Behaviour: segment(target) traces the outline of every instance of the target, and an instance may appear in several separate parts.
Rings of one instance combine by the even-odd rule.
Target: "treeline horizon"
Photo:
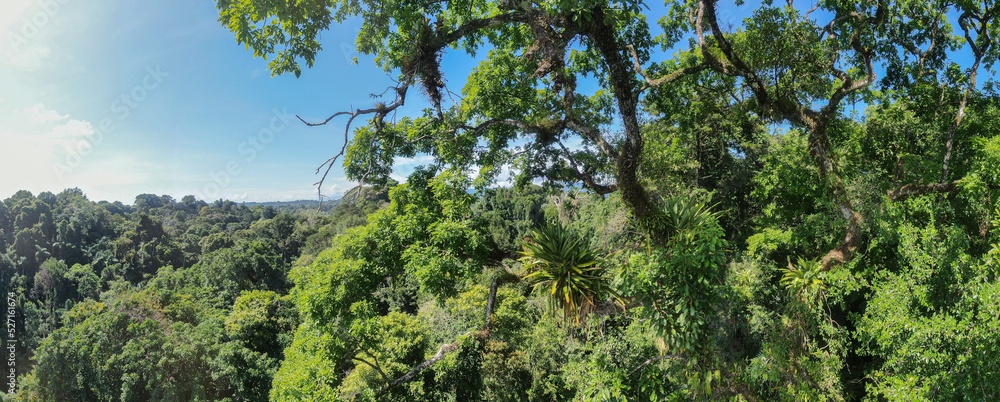
[[[191,194],[183,196],[179,200],[173,196],[167,194],[157,195],[153,193],[141,193],[136,195],[131,203],[127,204],[119,200],[102,200],[94,201],[89,199],[85,192],[78,187],[69,187],[60,191],[77,193],[85,198],[98,204],[114,204],[121,208],[128,206],[136,206],[140,203],[168,204],[179,203],[189,205],[194,203],[215,204],[229,202],[251,206],[280,206],[302,204],[318,204],[322,201],[314,199],[302,199],[279,201],[239,201],[223,198],[219,198],[214,200],[200,199]],[[322,202],[325,208],[333,206],[345,198],[352,198],[346,193],[339,197],[326,197]],[[26,195],[35,196],[32,191],[22,189],[17,191],[8,198],[14,198]],[[39,192],[38,197],[58,194],[47,190]],[[160,201],[150,201],[157,197]]]

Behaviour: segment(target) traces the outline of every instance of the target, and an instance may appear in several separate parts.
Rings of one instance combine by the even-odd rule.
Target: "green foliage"
[[[805,12],[792,3],[721,6],[716,1],[668,2],[656,39],[648,22],[653,11],[634,1],[291,1],[218,0],[219,21],[276,74],[296,73],[315,62],[324,30],[350,19],[361,23],[356,48],[398,79],[385,100],[351,111],[368,122],[347,128],[344,173],[363,184],[333,204],[255,205],[141,193],[132,205],[89,201],[81,190],[16,194],[0,203],[0,286],[16,306],[21,400],[385,400],[428,401],[523,400],[729,400],[998,399],[998,262],[1000,258],[1000,109],[993,72],[1000,9],[984,2],[829,1]],[[446,87],[441,57],[452,48],[476,58],[458,97]],[[432,157],[402,184],[390,179],[399,157]],[[414,116],[396,116],[415,87],[431,102]],[[508,170],[517,187],[489,189]]]
[[[943,399],[969,397],[991,399],[1000,392],[993,384],[997,384],[995,323],[990,312],[997,310],[996,285],[997,264],[986,256],[978,257],[969,254],[969,240],[960,228],[940,220],[942,208],[926,198],[910,199],[906,206],[894,205],[883,225],[897,236],[885,236],[886,241],[878,246],[896,258],[901,269],[897,271],[882,271],[874,276],[868,307],[859,323],[858,336],[864,343],[864,353],[885,358],[884,364],[872,372],[873,384],[868,391],[873,396],[892,398],[902,395],[920,399]]]
[[[274,247],[259,241],[240,243],[233,247],[220,249],[202,256],[201,261],[191,268],[191,272],[200,278],[200,285],[205,288],[214,290],[221,305],[231,306],[243,290],[269,290],[283,293],[288,290],[286,275],[287,266],[276,252]]]
[[[218,399],[226,396],[227,386],[206,374],[211,373],[212,360],[218,355],[218,338],[221,333],[220,319],[210,319],[211,313],[200,322],[192,323],[171,321],[166,315],[154,293],[123,291],[105,302],[90,301],[79,304],[67,313],[64,327],[56,331],[42,343],[35,357],[36,367],[24,382],[22,392],[27,400],[55,400]]]
[[[601,250],[614,250],[633,247],[644,238],[630,216],[620,194],[615,193],[607,196],[602,196],[575,191],[571,191],[560,194],[551,196],[548,203],[544,209],[547,222],[560,224],[579,233],[584,233],[592,246]]]
[[[534,287],[536,291],[541,290],[548,296],[553,311],[562,309],[563,317],[567,321],[572,318],[578,326],[608,296],[615,296],[609,285],[609,278],[604,275],[604,268],[599,265],[597,252],[589,247],[579,236],[560,225],[551,225],[533,232],[531,237],[524,243],[521,261],[525,270],[523,280]]]
[[[287,296],[281,296],[271,291],[252,290],[243,292],[232,305],[232,310],[225,319],[225,328],[230,338],[238,340],[249,349],[266,354],[270,357],[280,361],[281,351],[291,343],[289,336],[297,326],[298,320],[297,311]]]
[[[727,243],[713,213],[700,204],[678,200],[667,202],[665,227],[670,228],[672,235],[665,246],[650,247],[645,253],[636,253],[630,256],[618,279],[622,297],[637,300],[644,306],[637,314],[652,321],[659,335],[664,337],[668,350],[676,353],[697,352],[705,346],[706,332],[718,293],[715,289],[720,283],[725,267],[725,250]]]
[[[310,387],[309,396],[352,395],[372,399],[380,387],[405,372],[404,367],[423,357],[425,342],[409,343],[382,339],[389,327],[418,325],[408,314],[417,310],[417,297],[442,302],[455,294],[462,281],[477,272],[485,255],[483,235],[467,217],[473,200],[464,191],[469,182],[454,175],[430,176],[426,171],[418,171],[409,182],[391,190],[389,207],[369,216],[369,224],[349,231],[335,238],[333,247],[319,254],[311,265],[294,268],[289,276],[296,284],[291,293],[304,318],[299,332],[323,333],[327,351],[320,359],[328,359],[326,363],[297,366],[316,344],[296,338],[275,380],[276,387],[272,394],[275,399],[295,398],[298,381],[338,367],[348,368],[348,374],[329,377],[325,387]],[[407,346],[407,352],[385,350],[385,342]],[[345,354],[355,359],[345,367],[342,358]],[[348,349],[352,343],[359,349]]]
[[[748,238],[748,249],[753,253],[760,253],[777,261],[783,261],[792,256],[811,255],[817,251],[829,248],[835,241],[830,234],[839,232],[835,230],[837,224],[830,206],[828,186],[818,178],[818,170],[812,165],[806,146],[808,138],[800,131],[792,131],[772,138],[771,152],[763,158],[763,167],[754,180],[757,184],[752,196],[763,206],[755,226],[762,230]]]
[[[482,221],[486,231],[491,237],[492,242],[501,254],[499,259],[514,257],[520,248],[520,242],[531,233],[532,228],[539,226],[543,223],[544,215],[542,207],[546,200],[546,190],[537,186],[527,186],[519,189],[503,188],[487,190],[473,207],[474,218]]]
[[[22,398],[34,400],[89,400],[154,399],[181,400],[266,400],[270,385],[298,319],[298,313],[288,300],[275,293],[240,303],[240,292],[257,289],[287,292],[285,263],[273,237],[286,235],[275,231],[256,231],[253,241],[232,242],[235,233],[248,233],[255,221],[264,220],[261,210],[221,201],[210,206],[189,196],[179,203],[168,196],[140,195],[135,206],[88,201],[82,191],[73,188],[56,195],[21,192],[2,203],[0,237],[11,240],[0,259],[0,282],[15,305],[14,323],[19,340],[16,351]],[[285,216],[283,226],[305,233],[329,221]],[[233,315],[233,332],[226,332],[224,320]],[[20,219],[8,219],[11,204]],[[291,244],[286,250],[297,254],[297,244]],[[211,250],[202,257],[202,245]],[[15,223],[25,226],[14,233]]]

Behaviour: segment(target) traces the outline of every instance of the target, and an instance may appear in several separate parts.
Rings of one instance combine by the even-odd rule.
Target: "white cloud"
[[[49,151],[49,156],[58,156],[62,153],[71,153],[89,147],[90,136],[95,133],[91,123],[83,120],[69,119],[69,115],[61,115],[57,111],[46,108],[42,103],[26,108],[13,110],[0,134],[5,140],[31,150],[32,152],[21,150],[11,149],[10,152],[14,152],[23,157],[29,156],[36,159],[45,159],[42,154],[47,153],[39,148],[56,148]],[[53,124],[64,120],[68,121],[57,124]]]
[[[68,115],[59,115],[55,110],[46,110],[45,106],[41,103],[38,103],[30,107],[22,109],[15,109],[13,113],[26,115],[31,123],[40,125],[58,121],[68,118]]]
[[[60,138],[72,138],[88,136],[94,134],[93,127],[89,121],[85,121],[72,119],[66,122],[65,124],[54,126],[52,130],[54,135]]]
[[[57,25],[61,14],[65,14],[66,1],[60,0],[35,1],[31,0],[3,0],[0,11],[0,63],[25,71],[35,71],[52,64],[48,60],[53,53],[50,46],[54,33],[58,32]]]
[[[4,0],[3,4],[0,8],[0,29],[7,33],[17,32],[21,27],[19,23],[23,23],[26,12],[35,1],[31,0]]]
[[[115,186],[138,183],[145,179],[146,175],[136,173],[132,168],[136,162],[133,157],[116,160],[102,160],[90,156],[100,145],[103,138],[95,135],[94,127],[89,121],[73,119],[68,115],[46,108],[42,103],[26,108],[16,108],[6,113],[0,113],[0,172],[4,172],[4,179],[0,185],[0,194],[13,194],[16,190],[24,189],[35,192],[42,191],[59,191],[67,187],[102,186]]]

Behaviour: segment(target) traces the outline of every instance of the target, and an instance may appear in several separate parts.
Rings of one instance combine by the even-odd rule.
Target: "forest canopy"
[[[557,188],[568,185],[621,201],[630,227],[603,248],[579,247],[605,228],[590,227],[577,234],[560,227],[540,229],[523,241],[521,277],[576,319],[601,310],[601,340],[583,338],[601,348],[607,316],[620,315],[646,324],[661,349],[636,371],[657,361],[659,381],[678,395],[753,398],[821,399],[990,397],[998,392],[991,313],[995,308],[998,194],[1000,138],[996,133],[997,96],[992,68],[997,59],[998,5],[991,2],[828,1],[723,5],[713,0],[665,2],[666,15],[652,15],[649,3],[626,1],[479,2],[475,1],[389,2],[346,1],[272,6],[248,1],[219,1],[220,19],[255,55],[269,58],[271,72],[301,74],[322,47],[317,35],[332,24],[360,18],[357,48],[395,76],[398,84],[370,108],[346,109],[310,125],[344,124],[344,148],[319,167],[328,169],[341,160],[349,178],[378,187],[398,156],[433,155],[435,168],[450,176],[473,171],[473,187],[490,187],[504,168],[514,171],[518,188],[534,180]],[[465,52],[478,60],[465,82],[448,84],[441,61],[445,52]],[[413,88],[430,104],[419,116],[396,116]],[[648,388],[617,378],[612,395],[637,395]],[[747,15],[740,21],[720,21],[719,13]],[[583,93],[581,82],[595,79],[599,89]],[[346,310],[316,321],[352,319]],[[485,329],[476,339],[487,344],[497,339]],[[312,281],[297,286],[326,293]]]
[[[357,109],[331,102],[329,119],[302,123],[334,129],[344,146],[319,164],[320,184],[337,163],[358,186],[330,211],[286,210],[145,194],[130,205],[91,202],[78,190],[33,195],[23,191],[0,203],[1,284],[24,306],[20,326],[30,329],[18,354],[27,368],[18,397],[34,400],[647,400],[720,399],[734,400],[1000,399],[1000,103],[994,78],[1000,5],[990,1],[840,1],[734,4],[703,0],[664,3],[581,1],[289,1],[218,0],[219,21],[255,56],[266,58],[272,74],[308,74],[332,24],[361,21],[355,46],[395,79],[393,88],[373,88],[373,103]],[[476,62],[464,82],[448,82],[447,52],[466,54]],[[402,184],[391,179],[397,158],[432,156]],[[400,113],[408,101],[428,106],[414,116]]]

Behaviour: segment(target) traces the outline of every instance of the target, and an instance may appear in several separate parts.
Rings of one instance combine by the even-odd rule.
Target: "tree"
[[[343,154],[349,178],[366,182],[383,182],[391,169],[392,157],[424,152],[436,155],[440,163],[460,170],[468,166],[480,167],[480,186],[492,180],[504,164],[513,163],[520,168],[522,182],[538,175],[564,182],[580,182],[600,194],[620,190],[627,205],[647,228],[655,228],[660,213],[637,176],[644,141],[638,118],[640,88],[627,45],[645,61],[654,42],[650,36],[639,3],[560,3],[541,6],[515,2],[459,4],[454,2],[418,3],[328,3],[316,8],[260,7],[250,2],[219,2],[220,20],[236,33],[238,41],[254,48],[256,56],[270,55],[277,46],[286,46],[269,65],[273,73],[300,72],[299,59],[311,65],[320,46],[315,37],[332,22],[361,14],[365,16],[358,49],[378,56],[379,67],[400,72],[399,85],[390,91],[396,99],[370,108],[334,114],[349,116],[343,150],[324,165],[328,169]],[[460,48],[471,53],[488,44],[495,48],[472,74],[461,101],[446,108],[438,58],[447,47]],[[411,86],[420,86],[433,105],[420,117],[389,123],[384,119],[404,103]],[[612,91],[589,96],[577,92],[576,75],[594,74]],[[613,121],[607,114],[617,107],[625,133],[621,140],[608,137],[602,132]],[[355,117],[371,115],[368,125],[357,130],[348,148],[348,135]],[[707,68],[703,65],[681,67],[676,74],[659,81],[668,82]],[[271,17],[282,23],[275,27],[282,35],[273,35],[255,25]],[[563,142],[576,134],[587,144],[583,151],[570,151]],[[522,136],[533,140],[516,151],[511,150],[511,143]],[[579,39],[585,50],[571,52],[571,43]],[[476,152],[479,140],[487,142],[484,152]],[[512,97],[518,101],[511,105],[506,101]],[[528,63],[516,60],[519,53]]]
[[[5,203],[0,202],[0,250],[5,250],[10,241],[9,237],[13,234],[12,222],[9,210]]]
[[[414,316],[421,300],[440,303],[457,294],[459,287],[482,269],[485,251],[484,235],[469,217],[472,199],[465,192],[469,182],[463,176],[443,174],[433,178],[434,171],[417,170],[408,181],[390,191],[390,206],[369,216],[367,225],[352,229],[334,238],[332,247],[320,253],[310,265],[294,267],[289,276],[296,285],[290,293],[303,318],[275,380],[270,398],[280,400],[310,397],[332,400],[354,394],[370,398],[383,393],[398,394],[400,385],[422,378],[416,374],[455,349],[464,337],[441,346],[438,354],[415,368],[423,359],[426,341],[422,339],[422,325]]]
[[[287,265],[271,244],[259,241],[240,242],[231,248],[224,248],[207,253],[191,270],[199,277],[201,286],[214,290],[222,305],[229,306],[245,291],[257,290],[283,293],[287,292]]]
[[[287,296],[282,297],[271,291],[255,291],[242,292],[233,304],[232,310],[225,319],[225,330],[231,341],[224,346],[220,352],[221,368],[225,376],[230,378],[236,390],[235,396],[240,399],[266,401],[271,388],[271,381],[280,366],[284,349],[290,346],[298,321],[298,314]]]
[[[392,100],[366,108],[335,113],[319,125],[347,115],[343,149],[320,167],[327,170],[343,155],[348,178],[365,182],[383,182],[391,170],[393,158],[427,152],[454,169],[479,166],[479,184],[488,183],[506,163],[516,166],[522,181],[541,176],[554,181],[577,182],[598,193],[618,191],[640,225],[659,242],[661,211],[638,175],[646,138],[640,121],[640,106],[648,89],[667,89],[691,76],[709,74],[728,80],[734,100],[766,121],[787,123],[808,133],[808,151],[844,228],[843,239],[823,257],[824,266],[850,260],[861,238],[864,219],[846,185],[831,140],[844,116],[843,104],[866,94],[876,80],[876,63],[886,65],[895,81],[934,76],[958,43],[947,36],[953,28],[948,12],[959,13],[958,23],[975,58],[968,88],[973,88],[979,65],[995,60],[997,54],[992,43],[995,7],[937,2],[913,9],[903,2],[864,3],[845,1],[817,5],[833,17],[826,23],[793,7],[759,6],[740,33],[723,32],[718,20],[715,0],[669,3],[672,14],[660,22],[665,34],[653,39],[640,2],[431,2],[324,2],[315,7],[262,4],[246,1],[219,1],[220,19],[256,56],[273,57],[269,66],[273,74],[301,73],[301,61],[311,67],[321,46],[317,36],[331,24],[360,14],[363,25],[357,41],[360,52],[375,55],[379,67],[398,72],[398,85],[388,91]],[[450,47],[472,54],[486,46],[493,48],[469,77],[460,100],[449,102],[438,59]],[[403,104],[412,86],[419,86],[432,104],[421,116],[391,121],[385,119]],[[645,69],[657,46],[672,47],[685,35],[695,38],[672,59]],[[577,76],[595,75],[605,90],[590,96],[577,92]],[[954,191],[943,179],[939,186],[902,183],[896,191]],[[941,177],[947,177],[955,128],[948,135]],[[617,112],[622,136],[608,136],[611,112]],[[959,126],[971,89],[962,96],[954,126]],[[575,136],[585,144],[582,150],[570,150],[564,143]],[[350,133],[355,118],[369,116],[368,124]],[[526,146],[513,145],[520,137],[528,140]]]
[[[223,330],[219,313],[200,303],[185,306],[183,301],[190,302],[190,298],[179,297],[180,303],[162,303],[165,295],[161,289],[136,292],[122,288],[111,291],[103,302],[87,301],[77,305],[66,314],[65,326],[48,336],[38,348],[34,370],[22,381],[21,395],[28,400],[214,400],[232,397],[233,389],[227,378],[213,373],[214,361],[219,354]],[[186,308],[195,310],[192,316],[201,318],[189,323],[175,314]]]
[[[521,241],[530,234],[533,228],[540,226],[544,223],[544,214],[541,206],[545,203],[547,193],[543,188],[535,186],[526,186],[518,189],[502,188],[487,191],[473,206],[473,216],[477,219],[482,221],[500,254],[494,257],[498,259],[515,257],[519,250]]]
[[[378,66],[396,75],[396,82],[371,107],[332,113],[328,119],[305,124],[320,125],[344,119],[344,147],[317,170],[324,173],[341,160],[350,179],[374,186],[385,185],[396,157],[429,154],[435,168],[456,175],[479,169],[473,185],[483,189],[509,166],[522,186],[540,177],[550,185],[579,184],[600,195],[616,193],[649,240],[643,249],[631,245],[630,259],[615,271],[615,286],[663,341],[659,363],[674,384],[693,398],[722,381],[726,393],[752,399],[889,398],[907,393],[936,399],[972,395],[972,368],[986,365],[995,341],[988,329],[950,337],[961,326],[990,328],[981,312],[995,311],[991,251],[995,249],[1000,182],[997,133],[1000,100],[993,80],[979,75],[1000,57],[996,44],[1000,6],[993,2],[829,1],[801,10],[794,4],[755,3],[738,26],[727,29],[716,0],[671,1],[656,38],[640,2],[355,1],[281,4],[237,0],[217,2],[221,22],[258,56],[271,57],[271,72],[300,74],[322,48],[317,36],[332,23],[361,18],[358,50],[376,57]],[[331,264],[334,272],[374,284],[399,268],[400,252]],[[459,93],[448,90],[439,58],[451,49],[480,56]],[[418,115],[395,118],[412,88],[421,89],[430,106]],[[454,271],[421,262],[420,289]],[[297,339],[301,362],[324,347],[318,341]],[[303,294],[325,288],[325,282],[300,273]],[[346,289],[321,302],[347,312]],[[712,215],[701,203],[715,203],[733,211],[731,218]],[[427,205],[425,193],[416,192],[394,205]],[[584,94],[581,78],[594,76],[598,90]],[[326,360],[315,372],[332,373],[342,369]],[[408,261],[434,261],[424,253],[410,252]],[[974,395],[987,399],[995,391],[981,385]],[[302,333],[326,337],[330,332],[308,327]],[[300,303],[315,314],[326,314],[317,305]],[[957,350],[977,353],[961,362]],[[862,347],[848,347],[854,338],[868,343]],[[464,191],[447,195],[463,200]]]
[[[135,199],[134,205],[144,211],[151,209],[155,209],[162,208],[165,204],[163,199],[159,196],[152,194],[139,194]]]

